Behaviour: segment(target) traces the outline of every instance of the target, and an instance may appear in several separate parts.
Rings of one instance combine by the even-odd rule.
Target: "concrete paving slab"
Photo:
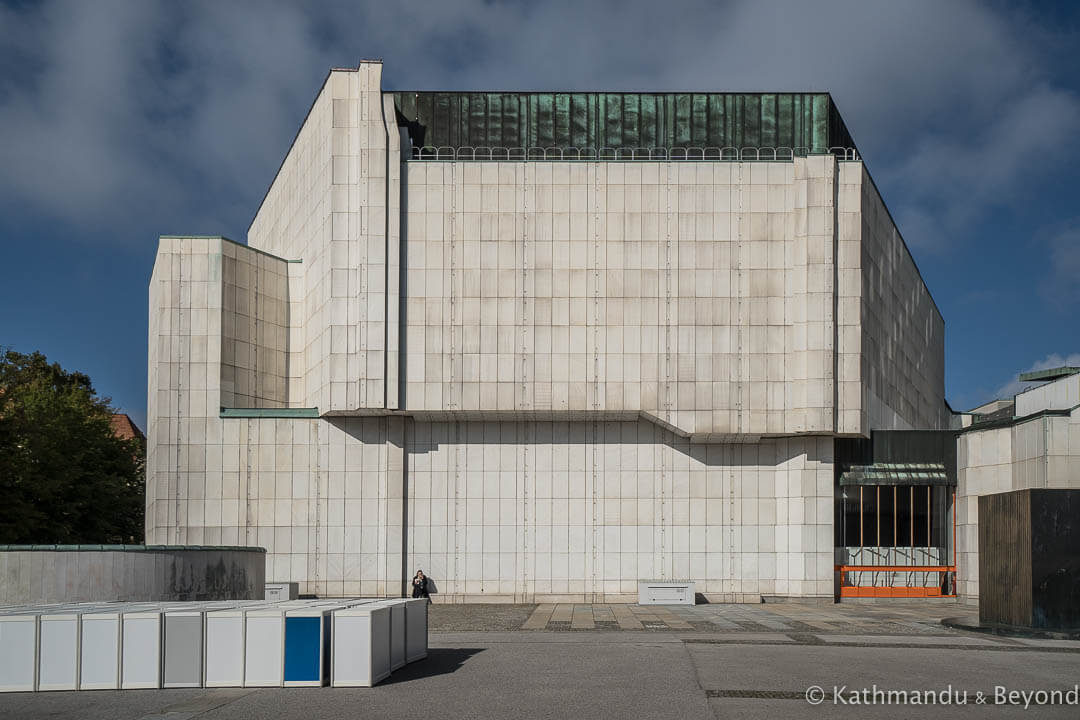
[[[572,621],[573,617],[573,612],[574,606],[571,604],[565,604],[561,603],[556,605],[549,622],[564,622],[568,623]]]
[[[571,623],[571,628],[577,630],[588,630],[595,629],[595,624],[593,618],[591,606],[586,605],[574,605]]]
[[[522,626],[522,630],[544,630],[550,620],[555,608],[555,604],[540,604],[537,607]]]
[[[692,630],[693,626],[667,609],[662,607],[655,607],[654,614],[659,617],[662,622],[670,628],[676,630]]]
[[[614,605],[611,609],[620,628],[624,630],[643,630],[644,626],[634,615],[628,607],[624,605]]]

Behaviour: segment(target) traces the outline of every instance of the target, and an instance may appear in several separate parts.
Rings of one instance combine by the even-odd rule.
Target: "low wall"
[[[266,549],[256,547],[101,545],[54,545],[10,546],[0,545],[0,604],[44,603],[49,602],[217,600],[264,599]]]

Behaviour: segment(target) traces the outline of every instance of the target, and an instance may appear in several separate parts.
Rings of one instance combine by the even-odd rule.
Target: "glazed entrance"
[[[836,537],[837,597],[955,597],[956,563],[955,446],[952,432],[931,431],[874,432],[870,440],[837,440]]]

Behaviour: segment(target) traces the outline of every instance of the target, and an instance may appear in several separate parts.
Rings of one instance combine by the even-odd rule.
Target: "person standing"
[[[428,586],[428,579],[424,574],[422,570],[418,570],[412,581],[412,598],[425,598],[430,599],[430,596]]]

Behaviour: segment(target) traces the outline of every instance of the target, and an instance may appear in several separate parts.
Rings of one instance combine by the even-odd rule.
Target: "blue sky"
[[[4,258],[0,288],[0,346],[42,351],[66,367],[88,372],[98,389],[145,428],[147,287],[159,234],[221,234],[243,241],[250,219],[330,66],[354,66],[359,58],[383,58],[386,89],[828,90],[832,93],[946,320],[947,398],[960,410],[1016,390],[1016,373],[1080,360],[1080,202],[1080,5],[913,1],[721,2],[481,2],[475,0],[289,3],[74,1],[0,3],[0,235]]]

